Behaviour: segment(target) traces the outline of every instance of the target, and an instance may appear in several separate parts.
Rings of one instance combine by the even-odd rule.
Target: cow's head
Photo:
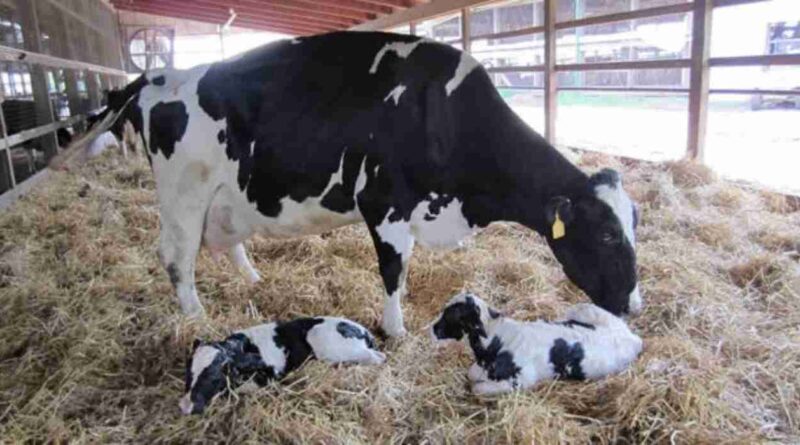
[[[225,342],[204,343],[199,340],[195,340],[191,357],[187,360],[185,378],[185,394],[179,404],[181,411],[185,414],[201,414],[212,399],[226,390],[233,373],[235,373],[234,358],[240,351],[232,350],[236,345]]]
[[[492,320],[497,318],[501,315],[491,308],[480,297],[468,292],[464,292],[453,297],[444,308],[439,316],[431,325],[431,337],[433,341],[460,340],[465,336],[473,335],[483,337],[487,336],[486,325]]]
[[[590,297],[594,303],[616,315],[640,312],[642,303],[637,281],[635,246],[635,230],[638,223],[637,209],[623,188],[620,176],[615,170],[605,169],[590,177],[588,190],[572,199],[561,196],[552,198],[546,207],[546,219],[552,230],[547,235],[548,242],[568,277]]]

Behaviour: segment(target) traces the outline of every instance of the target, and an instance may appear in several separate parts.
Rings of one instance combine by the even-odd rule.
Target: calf
[[[632,333],[624,321],[599,307],[587,303],[575,305],[567,311],[566,320],[557,322],[520,322],[506,317],[491,308],[480,298],[470,293],[455,295],[432,326],[431,334],[434,340],[459,340],[466,335],[476,359],[468,373],[474,394],[493,394],[528,388],[543,380],[562,378],[579,380],[599,378],[624,370],[642,351],[642,340]]]
[[[450,249],[494,221],[516,222],[544,235],[566,274],[598,305],[616,314],[640,310],[634,247],[635,207],[625,192],[618,173],[608,170],[589,176],[578,169],[516,115],[497,92],[489,75],[471,55],[421,37],[371,32],[338,32],[272,43],[232,59],[186,71],[154,70],[140,77],[121,91],[109,93],[109,106],[92,131],[101,132],[121,122],[152,163],[160,209],[159,255],[185,314],[196,317],[205,313],[195,288],[195,262],[201,244],[214,252],[225,252],[254,280],[259,279],[241,244],[256,232],[269,237],[291,237],[324,232],[348,224],[364,222],[373,241],[385,290],[382,329],[393,337],[405,333],[400,301],[406,292],[407,267],[415,245]]]
[[[187,363],[185,379],[186,395],[180,400],[180,408],[184,414],[201,414],[212,398],[230,388],[234,388],[250,380],[262,387],[270,381],[282,378],[310,358],[314,358],[333,363],[351,362],[374,365],[382,364],[385,360],[385,355],[376,349],[374,338],[366,328],[350,320],[330,317],[299,318],[289,322],[263,324],[237,332],[222,341],[207,343],[196,340],[191,358]]]

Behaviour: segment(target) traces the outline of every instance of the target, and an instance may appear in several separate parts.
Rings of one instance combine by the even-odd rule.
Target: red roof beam
[[[198,4],[193,4],[191,8],[186,8],[185,4],[176,3],[166,0],[139,0],[132,6],[146,8],[152,8],[167,11],[176,11],[181,12],[189,9],[194,12],[224,16],[223,24],[230,16],[229,8],[218,6],[205,6]],[[334,25],[327,23],[319,23],[302,19],[273,17],[265,14],[256,14],[235,10],[237,16],[234,25],[239,21],[267,21],[271,23],[314,28],[315,29],[333,30],[343,28],[340,26]],[[122,4],[115,0],[115,4]]]
[[[339,28],[345,28],[353,25],[359,22],[358,20],[317,14],[313,12],[302,12],[279,8],[263,3],[256,7],[252,3],[238,2],[221,1],[217,0],[194,0],[192,4],[192,8],[198,7],[203,8],[213,8],[218,10],[227,11],[232,8],[237,14],[244,14],[261,17],[265,17],[298,21],[311,24],[317,24],[330,25]],[[140,5],[167,6],[177,6],[183,9],[186,8],[186,3],[178,0],[137,0],[134,4]]]
[[[119,2],[119,0],[112,0],[118,9],[127,10],[182,19],[193,20],[221,25],[227,21],[229,15],[211,14],[201,12],[191,11],[186,8],[182,10],[177,10],[168,8],[144,7],[136,6]],[[234,22],[234,26],[239,26],[247,28],[269,31],[287,33],[293,35],[302,35],[313,34],[326,31],[325,30],[307,27],[294,26],[271,22],[266,20],[255,21],[247,19],[238,19]]]
[[[324,5],[352,11],[381,15],[390,14],[394,11],[392,7],[380,6],[356,0],[295,0],[296,3],[306,3],[318,5]]]
[[[371,20],[377,17],[375,13],[370,13],[322,5],[315,1],[303,0],[269,0],[268,4],[272,6],[298,11],[302,13],[312,12],[326,15],[363,21]],[[257,6],[265,4],[259,0],[236,0],[236,3],[231,2],[235,9],[236,4],[252,4],[256,3]]]

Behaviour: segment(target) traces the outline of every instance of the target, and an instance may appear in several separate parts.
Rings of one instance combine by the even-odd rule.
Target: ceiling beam
[[[192,7],[211,8],[226,11],[232,9],[238,14],[244,14],[262,17],[300,21],[304,23],[330,25],[339,28],[351,26],[360,21],[354,18],[347,18],[321,14],[311,11],[303,12],[272,5],[268,3],[256,3],[240,1],[218,0],[193,0]],[[161,5],[180,6],[183,10],[187,4],[180,0],[137,0],[134,4],[157,6]]]
[[[171,11],[182,12],[188,9],[195,13],[208,14],[214,17],[224,17],[222,23],[226,22],[230,16],[229,8],[221,6],[210,6],[197,3],[193,3],[191,8],[187,8],[185,3],[168,0],[138,0],[131,5],[136,7],[147,8],[162,11]],[[332,30],[341,29],[341,25],[335,25],[328,23],[321,23],[303,19],[293,18],[274,17],[260,14],[255,14],[238,10],[234,10],[236,13],[236,19],[232,24],[243,23],[248,21],[255,22],[260,22],[264,21],[273,24],[279,24],[323,30]],[[124,4],[119,1],[115,0],[115,4]]]
[[[279,6],[283,8],[303,12],[307,12],[311,11],[317,13],[339,17],[354,19],[360,21],[371,20],[377,17],[377,13],[368,13],[360,11],[356,11],[323,5],[309,0],[269,0],[269,4],[273,6]],[[243,3],[245,2],[249,4],[256,0],[237,0]]]
[[[427,3],[423,3],[411,8],[399,11],[391,15],[380,17],[369,22],[363,23],[350,28],[354,30],[382,30],[405,24],[414,21],[425,20],[442,16],[450,13],[457,12],[464,8],[475,6],[490,2],[490,0],[437,0]]]
[[[131,5],[117,0],[112,0],[112,3],[119,9],[183,19],[193,20],[208,23],[222,25],[228,18],[227,14],[223,15],[216,15],[198,12],[185,8],[178,10],[166,8],[144,7]],[[325,32],[323,30],[306,26],[294,26],[272,22],[265,20],[255,21],[248,19],[238,19],[233,23],[236,26],[266,31],[280,32],[292,35],[305,35]]]
[[[390,7],[376,5],[357,0],[295,0],[296,2],[309,3],[320,5],[325,5],[342,9],[359,12],[380,15],[384,15],[393,13],[394,9]]]
[[[414,5],[412,3],[410,0],[359,0],[365,3],[368,3],[380,6],[384,6],[393,8],[398,9],[405,9]]]

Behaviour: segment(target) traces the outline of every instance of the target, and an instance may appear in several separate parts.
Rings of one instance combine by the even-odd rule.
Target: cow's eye
[[[614,244],[616,242],[616,238],[613,233],[609,232],[606,232],[602,234],[601,239],[602,243],[610,245],[610,244]]]

